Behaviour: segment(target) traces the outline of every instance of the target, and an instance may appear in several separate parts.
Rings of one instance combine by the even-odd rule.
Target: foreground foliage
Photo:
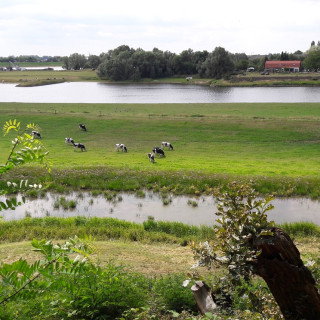
[[[151,279],[139,274],[131,272],[125,268],[110,262],[102,268],[98,261],[93,261],[90,256],[94,249],[92,242],[75,237],[62,244],[54,243],[50,241],[41,241],[33,240],[32,245],[43,257],[30,265],[26,260],[21,259],[11,264],[1,264],[0,269],[0,319],[111,319],[115,319],[132,308],[138,310],[151,304],[163,307],[167,310],[174,310],[180,312],[185,309],[196,311],[191,292],[181,286],[183,275],[174,275]]]
[[[77,236],[65,242],[42,241],[32,240],[32,247],[41,256],[29,263],[25,258],[11,263],[1,263],[0,268],[0,318],[7,319],[91,319],[114,319],[119,318],[127,320],[140,319],[217,319],[245,319],[249,320],[282,319],[279,310],[265,283],[254,278],[249,283],[241,277],[224,291],[227,280],[219,281],[220,278],[228,277],[228,270],[222,266],[213,269],[213,277],[206,276],[206,281],[211,284],[221,302],[225,299],[227,307],[217,313],[203,316],[198,314],[190,289],[182,287],[186,274],[171,274],[160,276],[148,276],[135,272],[110,260],[102,262],[93,242],[89,237],[80,240]],[[95,231],[99,224],[105,229],[116,230],[129,228],[131,224],[121,221],[79,217],[64,219],[60,218],[28,219],[6,222],[0,224],[9,231],[19,230],[27,234],[26,225],[34,227],[42,239],[44,229],[49,228],[57,231],[66,226],[70,227],[69,232],[76,232],[72,224],[82,227],[87,225],[87,231]],[[163,237],[161,241],[165,241],[164,233],[190,237],[193,233],[198,240],[203,241],[214,238],[214,233],[203,234],[195,232],[198,228],[185,226],[185,230],[182,224],[160,223],[151,220],[142,227],[148,229],[145,240],[152,239],[155,234],[161,230]],[[319,279],[320,272],[318,255],[315,253],[309,263],[316,279]],[[295,227],[298,234],[309,226]],[[137,223],[132,225],[133,228],[138,227]],[[69,228],[65,227],[66,236]],[[130,241],[137,241],[133,237]]]
[[[39,130],[35,124],[27,124],[23,130],[19,122],[15,119],[13,120],[6,121],[3,127],[3,132],[5,136],[14,130],[17,134],[16,137],[11,141],[12,145],[7,158],[5,164],[0,164],[0,177],[16,167],[27,164],[37,162],[45,166],[50,172],[50,169],[45,159],[48,153],[44,149],[41,143],[31,135],[31,130]],[[3,182],[0,187],[0,196],[1,196],[18,192],[24,192],[30,189],[36,189],[40,186],[36,184],[28,184],[28,180],[21,180],[17,183],[8,181]],[[11,200],[7,198],[5,201],[0,201],[0,210],[15,209],[15,207],[21,204],[21,202],[17,202],[16,198],[12,196]],[[24,201],[24,196],[21,201]]]

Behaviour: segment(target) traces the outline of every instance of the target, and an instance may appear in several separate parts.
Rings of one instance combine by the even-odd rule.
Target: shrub
[[[185,279],[185,274],[179,274],[173,275],[163,276],[155,280],[153,290],[154,295],[159,299],[159,304],[164,305],[167,310],[173,310],[177,312],[181,312],[185,310],[196,312],[197,308],[193,296],[192,291],[188,288],[183,287],[182,284]]]

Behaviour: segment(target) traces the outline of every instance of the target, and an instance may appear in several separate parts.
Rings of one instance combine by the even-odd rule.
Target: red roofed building
[[[283,72],[283,71],[287,70],[291,72],[299,72],[300,70],[301,65],[301,61],[297,60],[292,60],[294,61],[266,61],[265,65],[265,69],[274,72],[279,71]]]

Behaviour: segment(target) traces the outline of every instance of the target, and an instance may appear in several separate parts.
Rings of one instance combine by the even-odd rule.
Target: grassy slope
[[[95,243],[100,260],[102,264],[111,260],[120,264],[125,265],[135,271],[143,273],[147,275],[152,276],[159,274],[172,274],[182,272],[186,273],[190,271],[190,267],[195,263],[192,252],[189,247],[183,247],[176,244],[162,243],[154,243],[150,244],[137,242],[131,242],[118,240],[116,241],[96,241]],[[6,243],[0,244],[0,260],[4,263],[10,263],[19,259],[20,257],[31,262],[40,257],[32,250],[30,241]],[[297,247],[302,254],[302,259],[306,262],[319,253],[317,247],[319,239],[311,237],[303,237],[295,241]],[[209,271],[201,267],[201,275],[204,275]],[[94,254],[93,258],[99,258]],[[59,241],[62,243],[65,241]]]
[[[320,103],[306,104],[154,104],[43,104],[0,103],[0,124],[8,119],[16,118],[24,123],[33,122],[40,125],[44,144],[50,152],[50,158],[54,168],[102,166],[131,169],[159,171],[176,170],[188,171],[193,170],[212,173],[246,175],[287,176],[291,177],[310,176],[319,176]],[[153,166],[147,159],[147,153],[156,145],[160,145],[161,141],[170,141],[176,150],[166,152],[167,158],[158,160]],[[72,137],[78,142],[84,143],[88,149],[87,153],[74,152],[72,147],[64,143],[64,137]],[[115,152],[114,143],[125,143],[129,149],[128,153]],[[0,145],[1,150],[8,150],[10,143],[7,138],[1,138]],[[88,132],[83,132],[78,129],[79,122],[87,124]],[[6,153],[1,152],[0,161],[4,162]]]
[[[192,253],[189,247],[184,247],[177,245],[164,243],[152,244],[148,244],[136,242],[114,241],[98,241],[94,243],[100,255],[99,258],[102,264],[111,260],[131,268],[136,271],[152,276],[156,274],[163,274],[185,272],[186,274],[194,263]],[[0,244],[0,261],[4,263],[9,263],[18,260],[20,257],[31,262],[40,257],[33,250],[29,240],[22,242],[17,242]],[[97,254],[92,257],[98,258]],[[62,243],[65,241],[59,241]]]

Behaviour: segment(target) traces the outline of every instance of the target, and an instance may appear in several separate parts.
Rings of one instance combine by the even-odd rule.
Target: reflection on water
[[[214,213],[216,212],[216,202],[214,198],[210,196],[202,196],[198,198],[193,198],[186,196],[176,196],[169,198],[169,204],[165,205],[161,195],[147,192],[143,198],[139,197],[134,194],[124,193],[120,193],[115,197],[109,200],[103,195],[93,196],[89,193],[72,193],[64,196],[48,193],[45,198],[30,200],[13,211],[9,210],[1,213],[5,220],[20,219],[27,216],[36,217],[54,216],[61,217],[88,216],[86,217],[112,217],[123,220],[140,223],[147,220],[150,215],[156,220],[167,221],[176,221],[191,225],[212,225],[217,218]],[[320,225],[320,202],[307,199],[276,199],[271,202],[276,208],[268,212],[269,220],[273,220],[278,224],[288,222],[309,221]],[[63,196],[66,202],[73,200],[77,204],[74,209],[64,209],[60,201]]]
[[[196,85],[170,84],[110,84],[94,82],[67,82],[65,83],[34,87],[18,87],[14,84],[0,84],[0,102],[20,102],[43,103],[227,103],[256,102],[320,102],[320,90],[316,87],[272,87],[268,88],[264,87],[238,87],[218,88]]]

